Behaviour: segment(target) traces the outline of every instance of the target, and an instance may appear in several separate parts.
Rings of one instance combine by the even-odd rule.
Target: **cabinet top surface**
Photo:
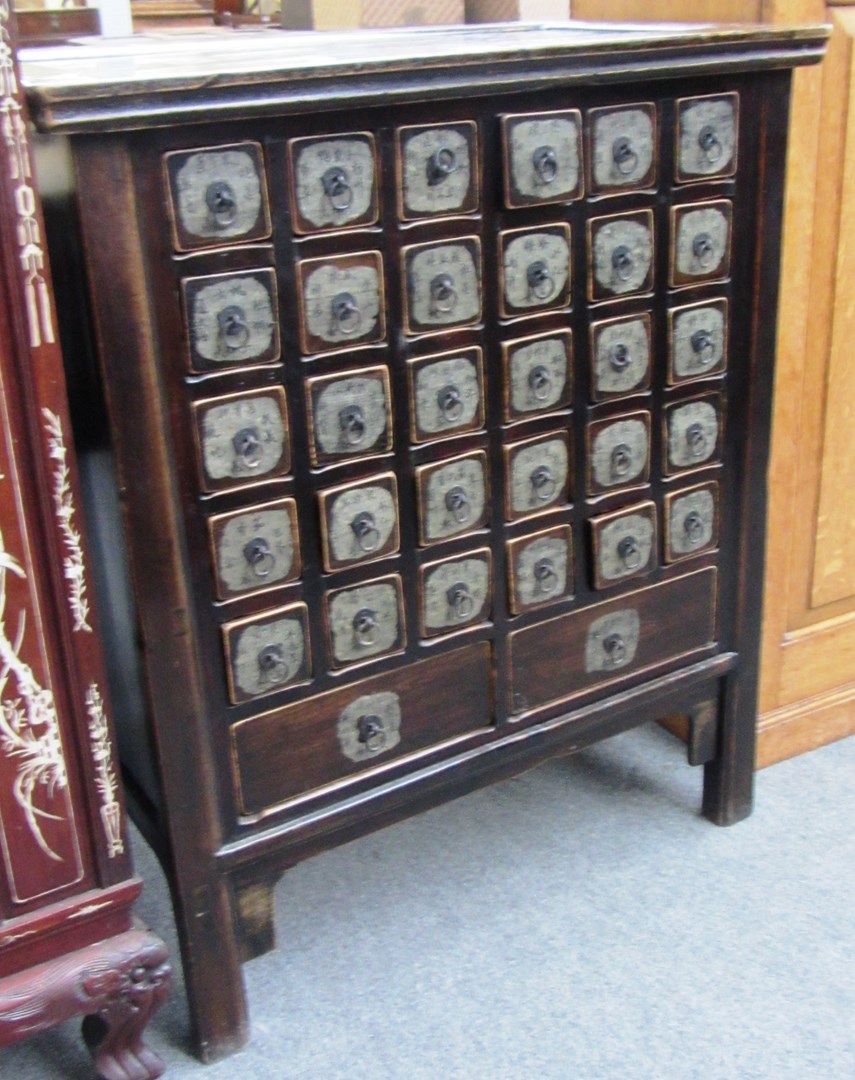
[[[506,89],[513,83],[574,82],[666,77],[680,64],[699,74],[722,69],[747,70],[815,62],[823,56],[827,27],[599,24],[570,22],[549,24],[520,23],[337,33],[313,32],[211,30],[177,35],[151,34],[122,39],[82,39],[66,46],[21,51],[22,75],[37,126],[43,130],[115,130],[294,109],[334,107],[335,100],[388,101],[390,86],[401,96],[438,97]]]

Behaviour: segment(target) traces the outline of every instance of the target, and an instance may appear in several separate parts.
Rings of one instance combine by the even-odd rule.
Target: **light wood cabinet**
[[[649,21],[706,19],[783,23],[826,22],[834,26],[830,50],[822,68],[803,68],[795,74],[788,170],[770,486],[758,752],[758,763],[762,766],[855,732],[855,494],[851,479],[855,458],[852,415],[855,410],[855,366],[852,362],[852,342],[855,337],[855,61],[855,5],[830,5],[814,0],[729,0],[725,3],[672,0],[574,0],[573,17],[584,19]]]

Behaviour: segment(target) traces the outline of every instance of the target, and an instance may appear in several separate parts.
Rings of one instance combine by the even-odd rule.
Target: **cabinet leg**
[[[102,962],[81,976],[81,985],[86,995],[100,1001],[97,1011],[85,1016],[83,1023],[83,1037],[94,1057],[98,1077],[102,1080],[150,1080],[161,1075],[165,1068],[157,1055],[146,1047],[142,1040],[143,1031],[150,1018],[163,1003],[168,993],[169,968],[165,946],[156,938],[146,934],[138,948],[129,947],[118,967],[110,968],[111,957],[108,953]]]
[[[719,825],[731,825],[747,817],[752,812],[755,765],[756,729],[755,695],[733,678],[727,678],[719,714],[720,731],[716,756],[704,763],[703,813],[712,822]]]
[[[164,1064],[142,1041],[145,1025],[167,997],[171,972],[166,947],[160,939],[144,931],[130,931],[0,980],[0,1047],[78,1016],[84,1016],[83,1035],[95,1058],[98,1077],[102,1080],[151,1080],[162,1075]]]
[[[202,884],[182,891],[182,883],[175,883],[174,905],[182,953],[185,981],[196,1052],[203,1062],[210,1063],[235,1053],[249,1040],[249,1024],[240,955],[237,944],[231,888],[226,880],[218,878],[207,884]]]

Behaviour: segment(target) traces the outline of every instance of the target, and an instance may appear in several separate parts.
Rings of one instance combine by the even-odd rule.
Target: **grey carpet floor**
[[[687,768],[681,744],[651,726],[558,761],[301,864],[282,879],[277,892],[278,950],[244,966],[254,1036],[247,1051],[209,1067],[190,1057],[179,964],[171,1000],[150,1024],[148,1042],[165,1059],[170,1078],[279,1080],[855,1080],[855,737],[766,770],[758,775],[756,811],[748,821],[720,830],[698,816],[701,772]],[[0,1075],[11,1080],[89,1080],[92,1074],[74,1022],[0,1053]],[[136,863],[147,884],[138,912],[178,953],[165,888],[152,855],[137,839]]]

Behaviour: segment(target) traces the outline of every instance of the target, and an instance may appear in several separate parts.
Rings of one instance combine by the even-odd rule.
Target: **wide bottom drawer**
[[[435,746],[490,725],[493,721],[490,645],[482,642],[314,697],[284,708],[239,722],[232,728],[232,752],[238,805],[242,815],[257,816],[297,796]]]
[[[509,639],[510,658],[509,705],[511,713],[517,715],[581,694],[602,684],[671,662],[715,642],[716,633],[716,569],[710,568],[634,592],[584,610],[561,616],[512,633]]]

